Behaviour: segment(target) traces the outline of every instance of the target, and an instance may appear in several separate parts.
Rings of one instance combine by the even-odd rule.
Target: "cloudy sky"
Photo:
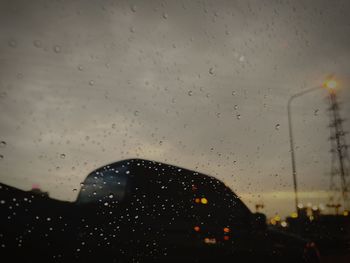
[[[290,214],[294,208],[286,107],[290,95],[319,85],[320,89],[296,99],[292,106],[300,196],[302,202],[326,203],[328,198],[329,174],[331,161],[327,109],[327,91],[320,87],[324,79],[333,72],[340,84],[337,94],[342,107],[341,114],[345,118],[350,114],[350,36],[350,1],[216,1],[122,1],[112,0],[88,1],[0,0],[0,167],[0,182],[26,190],[37,184],[54,198],[73,201],[77,196],[80,183],[91,170],[108,163],[123,159],[137,157],[160,161],[210,174],[224,181],[253,209],[256,202],[264,202],[266,214]],[[344,129],[350,131],[350,120],[344,123]]]

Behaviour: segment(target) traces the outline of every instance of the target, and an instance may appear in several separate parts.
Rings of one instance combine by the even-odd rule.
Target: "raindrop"
[[[1,92],[0,94],[0,98],[4,98],[7,97],[7,93],[5,92]]]
[[[168,18],[168,14],[164,13],[163,14],[163,18],[166,19]]]
[[[316,109],[315,111],[314,109],[314,116],[318,116],[319,110],[320,109]]]
[[[134,115],[137,116],[139,115],[139,111],[135,110],[137,111],[134,111]]]
[[[17,42],[13,39],[11,39],[8,43],[10,47],[11,47],[15,48],[17,46]]]
[[[66,155],[64,154],[60,154],[60,158],[63,159],[65,159]]]
[[[78,65],[78,69],[79,71],[83,71],[83,66],[82,65]]]
[[[209,70],[209,74],[212,75],[214,75],[214,68],[211,67]]]
[[[280,124],[276,124],[275,127],[276,130],[279,130],[280,128]]]
[[[129,31],[132,33],[136,32],[135,31],[135,28],[134,27],[130,27]]]
[[[94,84],[94,80],[90,80],[89,83],[90,86],[93,86]]]
[[[241,56],[240,56],[239,60],[240,62],[244,62],[245,61],[245,57],[243,55]]]
[[[4,159],[4,156],[0,154],[0,160]]]
[[[61,51],[61,47],[57,45],[55,45],[54,48],[54,52],[56,53],[60,53]]]
[[[238,105],[234,105],[234,110],[237,110],[238,109]]]
[[[33,44],[36,48],[40,48],[42,45],[40,40],[34,40]]]
[[[236,117],[237,119],[241,119],[241,115],[239,114],[237,114]]]
[[[109,197],[111,199],[114,197],[113,194],[110,194]]]
[[[106,203],[105,201],[104,206],[108,206],[109,205],[107,201]]]
[[[75,188],[73,188],[72,191],[75,192],[78,190]]]
[[[130,8],[132,12],[136,12],[136,5],[131,5]]]
[[[236,91],[232,91],[232,95],[235,96],[236,95]]]
[[[188,95],[191,96],[193,95],[193,93],[190,89],[190,91],[188,91]]]
[[[1,199],[0,204],[5,204],[6,203],[5,200],[2,200]]]
[[[1,141],[0,144],[0,148],[2,148],[6,147],[7,143],[5,141]]]

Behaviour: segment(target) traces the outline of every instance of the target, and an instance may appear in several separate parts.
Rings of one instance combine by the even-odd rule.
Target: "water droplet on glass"
[[[135,28],[134,27],[130,27],[129,31],[132,33],[136,32],[135,31]]]
[[[163,18],[166,19],[168,18],[168,14],[164,13],[163,14]]]
[[[241,56],[240,56],[239,60],[240,62],[244,62],[245,61],[245,57],[243,55]]]
[[[209,70],[209,74],[212,75],[214,75],[214,68],[210,68]]]
[[[130,8],[132,12],[136,12],[136,5],[131,5]]]
[[[237,110],[238,109],[238,105],[234,105],[234,110]]]
[[[191,96],[193,95],[193,93],[190,89],[190,91],[188,91],[188,95]]]
[[[237,114],[236,117],[237,119],[241,119],[241,115],[239,114]]]
[[[114,197],[113,194],[110,194],[109,197],[111,199]]]
[[[36,48],[40,48],[42,45],[40,40],[35,40],[33,43],[33,44]]]
[[[64,154],[60,154],[60,158],[63,159],[65,159],[66,155]]]
[[[17,42],[13,39],[11,39],[8,43],[10,47],[14,47],[13,48],[17,46]]]
[[[280,124],[276,124],[275,127],[276,130],[279,130],[280,128]]]
[[[0,144],[1,149],[2,148],[6,147],[7,143],[5,141],[1,141]]]
[[[54,52],[56,53],[60,53],[61,51],[61,47],[57,45],[55,46],[54,47]]]
[[[82,65],[78,65],[78,69],[79,71],[83,71],[83,66]]]
[[[235,96],[236,95],[236,91],[232,91],[232,95]]]
[[[94,84],[94,80],[90,80],[89,83],[90,86],[93,86]]]
[[[72,191],[75,192],[78,190],[75,188],[73,188]]]
[[[316,109],[314,112],[314,116],[318,116],[319,109]]]
[[[6,98],[7,97],[7,93],[5,91],[0,93],[0,98]]]
[[[137,116],[139,115],[139,111],[135,110],[137,111],[134,111],[134,115]]]
[[[4,159],[4,156],[0,154],[0,160]]]

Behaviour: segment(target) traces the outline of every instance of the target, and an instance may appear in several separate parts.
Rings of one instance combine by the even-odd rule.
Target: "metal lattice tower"
[[[331,152],[332,158],[331,162],[330,185],[330,190],[331,194],[329,202],[327,206],[331,208],[335,208],[337,214],[340,206],[342,206],[344,210],[349,210],[349,188],[350,188],[348,175],[349,176],[350,163],[348,151],[348,146],[346,143],[346,139],[345,137],[346,133],[343,129],[343,125],[341,124],[345,121],[340,116],[340,110],[335,91],[331,91],[329,94],[329,98],[330,106],[329,110],[330,120],[330,126],[329,124],[331,135],[330,134],[331,148]]]

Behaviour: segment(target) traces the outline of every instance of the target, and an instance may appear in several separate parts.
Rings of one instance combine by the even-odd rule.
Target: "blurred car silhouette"
[[[15,260],[74,262],[94,262],[101,260],[108,262],[209,262],[213,261],[258,262],[319,262],[318,252],[313,243],[293,235],[269,229],[266,224],[266,217],[262,214],[253,214],[235,194],[220,181],[210,176],[170,165],[141,159],[130,159],[104,166],[90,173],[82,184],[77,200],[73,203],[60,201],[49,198],[47,194],[37,191],[23,191],[1,184],[0,189],[1,228],[0,233],[1,254]]]

